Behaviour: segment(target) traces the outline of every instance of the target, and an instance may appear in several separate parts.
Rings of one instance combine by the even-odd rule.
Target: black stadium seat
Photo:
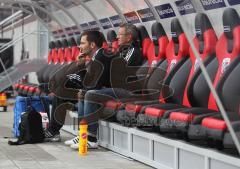
[[[43,73],[44,73],[46,69],[49,65],[50,64],[53,62],[53,57],[56,52],[56,48],[55,50],[56,47],[54,42],[52,40],[49,44],[49,48],[48,61],[48,65],[47,65],[38,72],[37,71],[38,82],[41,83],[43,82]]]
[[[75,38],[72,37],[70,40],[71,46],[71,51],[72,49],[71,54],[71,59],[67,59],[67,62],[72,62],[76,61],[76,60],[80,53],[78,46],[78,44],[76,42]]]
[[[118,47],[118,41],[116,32],[113,30],[109,30],[107,33],[107,39],[109,48],[113,50],[112,51],[113,53],[118,50],[119,45]]]
[[[143,25],[137,27],[139,33],[140,45],[142,50],[142,54],[144,59],[148,59],[147,58],[148,49],[151,43],[152,42],[146,29]]]
[[[231,122],[239,137],[239,114],[240,92],[239,94],[240,89],[239,84],[240,80],[239,76],[240,46],[240,17],[234,9],[230,8],[224,11],[223,18],[224,32],[221,36],[217,44],[216,51],[220,63],[219,74],[216,78],[214,84],[225,109]],[[225,141],[225,147],[234,147],[234,144],[227,128],[226,122],[224,120],[222,116],[219,112],[216,112],[214,115],[203,118],[197,123],[191,124],[189,132],[189,138],[195,138],[199,136],[193,131],[199,130],[203,137],[219,141]],[[219,111],[214,99],[211,95],[209,101],[209,109],[210,109]]]
[[[213,112],[218,109],[215,103],[214,105],[215,100],[211,97],[209,93],[209,89],[207,90],[202,87],[206,86],[205,82],[206,83],[202,73],[193,78],[194,80],[189,85],[188,93],[188,97],[190,104],[194,107],[190,108],[187,108],[175,110],[167,111],[164,115],[162,122],[161,120],[160,129],[162,131],[179,131],[188,134],[189,139],[206,139],[206,133],[201,126],[202,120],[206,117],[217,114]],[[239,53],[239,47],[234,45],[238,45],[239,43],[234,44],[233,46],[229,45],[228,41],[233,41],[224,32],[217,43],[216,48],[216,55],[218,62],[218,66],[215,78],[214,83],[213,83],[217,90],[219,95],[220,94],[218,86],[225,80],[223,78],[227,76],[225,73],[228,69],[229,65],[232,65],[232,63]],[[234,19],[239,19],[237,13],[232,9],[226,9],[223,15],[223,22],[224,26],[231,27],[227,30],[233,31],[236,25],[230,23],[235,23]],[[234,43],[235,41],[235,35],[238,41],[238,33],[232,35]],[[214,69],[210,69],[210,78],[214,73]]]
[[[169,41],[167,36],[163,28],[161,23],[157,22],[154,22],[151,29],[152,35],[152,41],[150,45],[149,43],[149,47],[147,51],[148,64],[149,66],[153,66],[157,64],[160,61],[166,58],[166,49]]]
[[[68,40],[67,39],[63,39],[62,42],[62,46],[63,54],[59,59],[60,64],[66,64],[67,58],[67,57],[71,56],[71,52],[69,46]]]
[[[202,74],[199,68],[199,63],[194,55],[193,51],[190,47],[191,69],[188,77],[187,82],[184,88],[184,93],[181,93],[175,98],[179,101],[175,101],[170,98],[166,99],[168,103],[175,103],[179,102],[180,103],[177,107],[170,104],[165,104],[157,105],[151,108],[147,108],[145,112],[149,111],[153,113],[154,112],[161,112],[160,129],[161,132],[178,132],[180,131],[186,134],[189,128],[185,124],[192,120],[192,116],[185,115],[185,114],[181,116],[181,111],[179,110],[185,109],[189,107],[198,105],[199,106],[207,107],[206,99],[208,98],[210,91],[204,78],[200,80],[198,79]],[[195,22],[196,35],[193,41],[194,45],[198,52],[204,64],[211,79],[213,80],[215,76],[217,68],[217,62],[215,54],[215,48],[217,40],[217,37],[208,18],[205,14],[200,13],[196,15]],[[201,101],[194,100],[195,94],[198,99],[201,99]],[[181,75],[178,76],[181,77]]]

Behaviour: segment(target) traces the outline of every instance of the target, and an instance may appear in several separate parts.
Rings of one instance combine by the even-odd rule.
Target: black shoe
[[[52,134],[49,130],[45,130],[44,133],[45,137],[44,141],[47,142],[60,142],[61,141],[60,132],[58,132],[54,134]]]

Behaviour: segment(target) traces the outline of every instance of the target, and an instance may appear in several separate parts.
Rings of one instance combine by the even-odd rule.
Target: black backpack
[[[27,111],[23,114],[21,116],[21,121],[19,125],[20,136],[18,137],[17,141],[8,141],[8,144],[11,145],[18,145],[27,144],[40,143],[44,141],[44,133],[42,125],[42,118],[39,112],[36,111],[34,107],[28,105],[31,105],[29,104],[28,103]]]

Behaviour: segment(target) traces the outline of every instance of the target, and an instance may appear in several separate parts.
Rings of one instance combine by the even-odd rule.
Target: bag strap
[[[49,107],[45,99],[45,97],[43,97],[39,96],[39,98],[44,110],[47,114],[48,116],[48,118],[50,118],[49,109]]]
[[[25,110],[25,112],[31,111],[28,109],[32,107],[31,105],[31,102],[32,98],[30,97],[26,97],[25,100],[26,105]]]

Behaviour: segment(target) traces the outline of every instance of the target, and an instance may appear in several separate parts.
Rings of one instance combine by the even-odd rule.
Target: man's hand
[[[81,65],[85,63],[85,58],[83,54],[80,54],[77,58],[77,65]]]
[[[78,95],[78,100],[83,100],[85,95],[85,91],[81,89],[80,89],[77,95]]]
[[[52,92],[47,95],[50,97],[54,97],[56,95]]]

